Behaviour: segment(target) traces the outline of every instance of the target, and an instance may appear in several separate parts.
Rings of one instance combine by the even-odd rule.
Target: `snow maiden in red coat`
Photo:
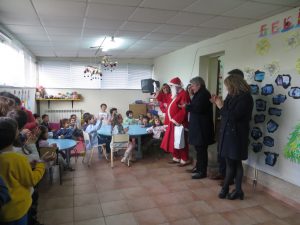
[[[178,149],[174,148],[174,134],[175,126],[183,125],[186,130],[188,127],[188,123],[187,112],[184,107],[179,106],[190,103],[190,98],[188,94],[182,87],[182,81],[177,77],[171,80],[169,84],[171,88],[172,97],[171,101],[168,105],[166,114],[168,114],[169,121],[167,130],[162,141],[161,148],[168,152],[172,153],[173,156],[172,163],[180,163],[180,167],[189,164],[188,158],[188,153],[189,149],[187,139],[187,131],[184,132],[185,143],[184,148]]]

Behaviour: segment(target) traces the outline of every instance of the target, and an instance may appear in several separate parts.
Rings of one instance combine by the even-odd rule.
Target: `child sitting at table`
[[[56,138],[72,139],[73,135],[74,129],[70,128],[69,125],[69,119],[65,119],[67,118],[60,120],[60,124],[61,128],[53,133],[53,138],[58,139]]]
[[[101,129],[102,123],[103,118],[99,119],[100,120],[95,119],[94,115],[90,114],[86,116],[86,122],[88,125],[85,130],[89,135],[90,139],[89,143],[86,143],[86,150],[90,150],[94,147],[98,147],[98,143],[97,130]],[[101,159],[101,149],[99,150],[98,148],[98,158]]]
[[[57,148],[57,146],[55,143],[51,144],[49,144],[48,139],[48,128],[44,126],[41,125],[39,128],[40,129],[40,133],[37,139],[36,143],[37,149],[44,147],[53,147]],[[64,170],[68,170],[73,171],[75,170],[71,167],[69,167],[65,159],[66,157],[64,153],[63,152],[59,152],[58,157],[58,162],[62,165],[63,165]]]
[[[116,148],[126,148],[126,150],[122,159],[121,160],[122,163],[126,163],[129,160],[133,161],[133,150],[135,147],[135,140],[133,137],[129,142],[129,143],[112,143],[110,144],[111,149]],[[123,118],[121,114],[116,114],[112,122],[112,135],[117,134],[123,134],[127,133],[129,128],[124,128],[122,124],[123,122]]]
[[[110,113],[108,117],[108,121],[107,124],[111,124],[113,119],[114,119],[115,114],[119,113],[117,112],[117,108],[111,108],[110,111]]]
[[[143,116],[142,121],[141,127],[145,127],[145,128],[153,126],[149,123],[149,117],[147,116]]]
[[[13,143],[18,133],[18,127],[17,123],[14,119],[6,117],[0,117],[0,175],[4,181],[8,189],[11,200],[9,202],[2,206],[0,213],[0,224],[27,224],[28,216],[28,212],[32,204],[31,189],[34,186],[41,180],[45,171],[45,166],[44,162],[51,160],[55,157],[53,154],[46,154],[41,157],[41,161],[35,162],[33,168],[31,166],[26,157],[13,151]]]
[[[144,116],[143,114],[139,114],[138,119],[137,121],[138,125],[142,125],[142,121]]]
[[[126,111],[126,116],[127,116],[124,121],[123,124],[126,125],[132,125],[136,123],[135,119],[133,117],[133,112],[131,110],[127,110],[129,111]]]
[[[147,114],[146,114],[149,119],[148,123],[150,124],[154,124],[153,116],[152,112],[148,111]]]

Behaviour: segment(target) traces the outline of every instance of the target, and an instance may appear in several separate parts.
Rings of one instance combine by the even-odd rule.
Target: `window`
[[[145,79],[152,78],[152,73],[153,65],[126,64],[120,64],[112,71],[101,68],[103,75],[101,80],[92,80],[85,78],[83,72],[85,68],[86,64],[82,62],[51,61],[43,61],[39,63],[39,84],[47,88],[72,88],[95,89],[140,89],[141,87],[140,80]]]
[[[14,47],[8,44],[0,42],[0,60],[1,76],[0,85],[8,86],[21,87],[35,87],[36,81],[36,77],[35,64],[32,60],[32,57],[17,47]]]

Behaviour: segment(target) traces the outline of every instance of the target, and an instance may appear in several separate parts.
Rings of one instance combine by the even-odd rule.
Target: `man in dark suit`
[[[197,160],[196,167],[191,171],[193,172],[192,179],[201,179],[207,177],[208,152],[207,151],[209,145],[214,143],[214,135],[213,112],[213,107],[210,101],[211,95],[207,89],[204,80],[200,76],[196,76],[190,80],[192,90],[194,94],[191,103],[185,106],[186,110],[190,113],[189,128],[189,143],[195,147],[197,154]]]

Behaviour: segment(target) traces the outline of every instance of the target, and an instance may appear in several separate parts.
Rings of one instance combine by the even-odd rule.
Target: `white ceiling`
[[[300,0],[0,0],[0,23],[38,57],[93,57],[97,49],[90,48],[106,36],[113,36],[124,39],[124,43],[121,48],[107,52],[117,58],[153,58],[220,34],[290,9],[294,7],[300,6]]]

